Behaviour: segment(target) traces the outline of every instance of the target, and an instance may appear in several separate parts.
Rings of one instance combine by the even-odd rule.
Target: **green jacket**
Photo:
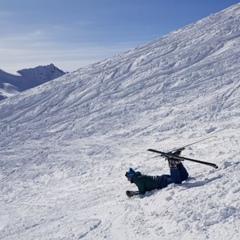
[[[177,169],[170,169],[170,174],[172,175],[166,175],[166,174],[159,176],[151,176],[143,175],[139,172],[136,172],[133,176],[132,181],[137,185],[139,192],[139,194],[145,194],[146,191],[151,191],[155,189],[161,189],[166,187],[170,184],[172,183],[181,184],[181,182],[187,179],[189,175],[182,163],[177,164]]]
[[[133,177],[133,181],[136,185],[138,187],[139,193],[140,194],[145,194],[146,191],[151,191],[156,189],[160,189],[165,187],[169,184],[173,183],[173,182],[170,175],[153,176],[143,175],[139,172],[136,172],[134,176]]]

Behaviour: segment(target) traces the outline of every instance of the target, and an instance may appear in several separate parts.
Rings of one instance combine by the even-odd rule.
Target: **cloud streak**
[[[130,49],[136,46],[136,43],[132,42],[118,43],[110,45],[108,43],[104,44],[98,44],[97,41],[87,43],[82,42],[69,44],[53,34],[49,37],[48,31],[44,30],[34,30],[33,32],[18,34],[11,34],[0,39],[0,51],[1,57],[0,64],[0,68],[7,72],[14,73],[18,70],[25,68],[34,67],[40,65],[46,65],[50,63],[54,63],[58,67],[65,71],[73,71],[79,68],[87,65],[113,56],[117,54]]]
[[[12,21],[14,13],[8,12],[0,12],[0,19],[2,20],[0,24],[1,31],[0,44],[0,53],[1,57],[0,62],[0,68],[7,72],[14,73],[19,69],[33,67],[40,65],[46,65],[50,63],[54,63],[58,67],[65,71],[72,71],[92,63],[108,58],[137,46],[139,42],[136,43],[122,40],[117,42],[113,39],[108,41],[103,41],[105,33],[99,27],[98,31],[95,27],[97,23],[93,21],[88,21],[80,20],[73,24],[63,23],[52,24],[47,23],[33,27],[31,24],[26,25]]]

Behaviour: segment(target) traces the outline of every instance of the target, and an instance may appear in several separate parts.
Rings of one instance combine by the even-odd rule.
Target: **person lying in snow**
[[[131,167],[129,170],[125,175],[130,183],[135,183],[138,188],[138,191],[126,191],[127,197],[131,197],[135,195],[144,194],[148,191],[151,191],[157,189],[161,189],[167,187],[170,183],[180,184],[185,180],[187,179],[189,175],[186,169],[180,160],[178,160],[171,158],[167,158],[170,170],[170,175],[153,176],[143,175],[139,172],[135,172]],[[181,154],[182,149],[172,153],[173,154],[177,156]]]

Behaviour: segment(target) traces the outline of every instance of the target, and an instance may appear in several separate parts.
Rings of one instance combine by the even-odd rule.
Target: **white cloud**
[[[58,67],[65,71],[72,71],[89,64],[97,62],[123,52],[139,45],[139,43],[129,42],[120,42],[110,43],[105,41],[100,43],[96,38],[91,39],[89,36],[89,29],[85,26],[93,23],[89,22],[78,22],[77,26],[83,26],[82,30],[76,29],[76,26],[71,28],[65,25],[58,24],[56,25],[47,25],[35,28],[28,26],[18,26],[11,23],[4,25],[5,29],[4,34],[0,34],[0,69],[13,73],[20,69],[34,67],[40,65],[45,65],[52,63]],[[5,14],[0,12],[0,16]]]
[[[0,53],[1,57],[0,62],[0,68],[8,72],[14,73],[19,69],[34,67],[40,65],[45,65],[52,63],[58,67],[65,71],[72,71],[87,65],[113,56],[134,47],[134,43],[110,45],[103,44],[101,45],[93,43],[76,43],[70,44],[56,40],[57,41],[46,39],[46,34],[41,30],[36,30],[27,34],[20,34],[8,36],[9,37],[0,38]]]

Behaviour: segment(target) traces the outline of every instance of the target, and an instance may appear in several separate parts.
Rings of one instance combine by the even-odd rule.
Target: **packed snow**
[[[139,239],[230,240],[239,240],[240,210],[240,152],[239,148],[240,136],[240,77],[240,3],[227,9],[145,45],[65,75],[60,78],[24,92],[0,102],[0,127],[1,131],[0,152],[1,156],[0,165],[0,240],[22,239],[26,240],[79,239]],[[182,156],[212,162],[218,165],[218,169],[188,161],[183,161],[191,177],[181,185],[172,184],[161,190],[149,192],[144,196],[126,197],[125,190],[137,190],[135,185],[129,183],[124,175],[129,167],[146,174],[153,175],[167,174],[169,170],[166,161],[156,154],[146,151],[150,148],[167,151],[205,138],[209,139],[190,146],[183,151]]]
[[[21,92],[45,83],[52,80],[64,75],[66,73],[59,69],[55,66],[52,64],[48,64],[50,65],[43,66],[39,66],[34,68],[24,69],[17,71],[18,75],[11,74],[4,71],[0,69],[0,100],[2,100],[8,97],[11,97]]]

